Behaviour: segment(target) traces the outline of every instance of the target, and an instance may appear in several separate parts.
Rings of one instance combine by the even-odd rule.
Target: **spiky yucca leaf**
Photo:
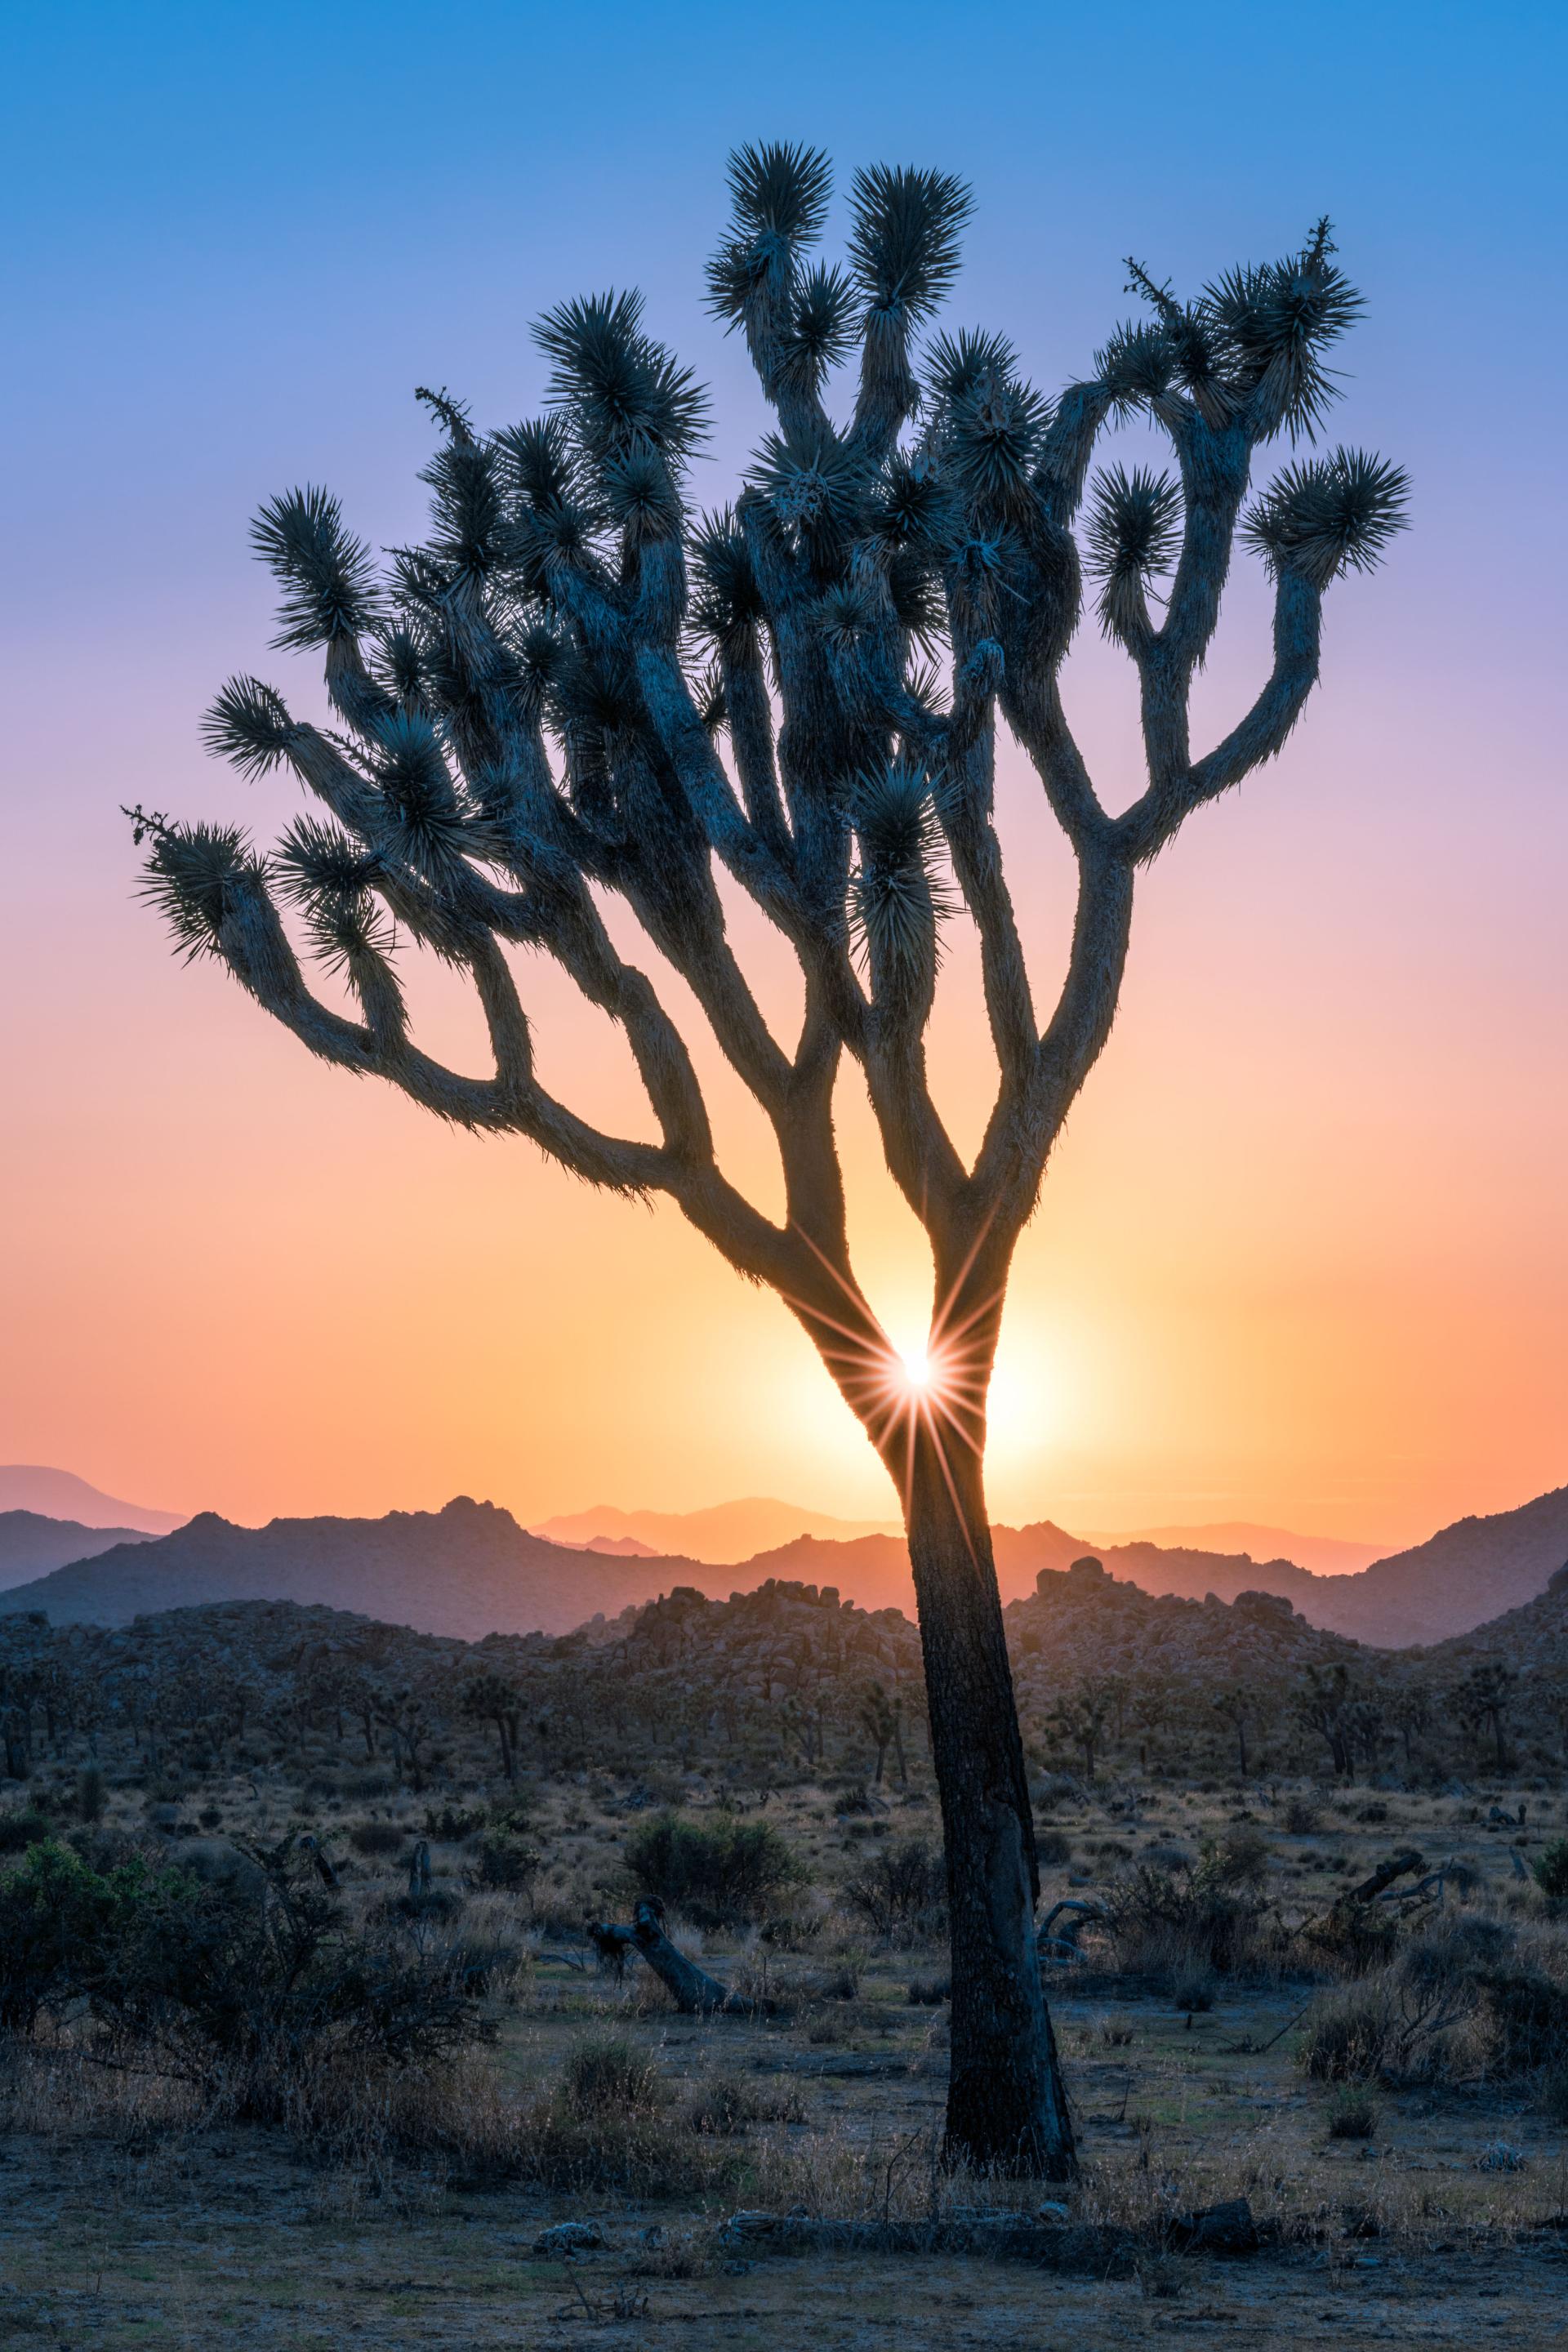
[[[417,710],[424,705],[423,651],[418,637],[405,626],[395,625],[380,630],[369,651],[368,663],[373,677],[394,702]]]
[[[258,781],[285,757],[296,728],[283,701],[274,689],[253,677],[235,677],[228,679],[200,722],[200,734],[209,753],[230,762],[249,781]]]
[[[934,337],[922,356],[921,372],[928,395],[938,407],[954,402],[973,392],[984,381],[1010,381],[1016,373],[1016,353],[1005,337],[983,331],[961,330],[955,336],[943,332]]]
[[[796,255],[819,236],[832,184],[828,160],[818,152],[785,143],[745,147],[731,152],[727,172],[733,207],[729,233],[708,266],[709,308],[733,327],[742,321],[754,299],[765,293],[776,298],[787,290]]]
[[[432,529],[425,551],[454,581],[481,582],[509,552],[509,525],[500,453],[493,444],[480,444],[471,438],[449,440],[421,472],[419,478],[433,492]]]
[[[1405,470],[1366,451],[1342,448],[1327,459],[1290,466],[1281,471],[1244,519],[1243,536],[1274,571],[1292,570],[1323,590],[1346,568],[1370,572],[1381,560],[1390,539],[1407,525],[1409,478]]]
[[[1235,268],[1205,290],[1204,307],[1224,344],[1227,369],[1243,393],[1251,394],[1259,427],[1267,436],[1287,426],[1292,438],[1312,439],[1338,392],[1321,354],[1356,322],[1364,309],[1363,298],[1330,258],[1334,250],[1326,217],[1300,253],[1271,265]]]
[[[815,616],[818,639],[832,654],[848,656],[877,625],[880,615],[879,602],[867,580],[853,579],[835,583],[817,601]]]
[[[957,508],[952,488],[928,449],[910,453],[896,449],[869,487],[861,527],[871,544],[890,552],[908,551],[933,551],[947,541],[957,523]]]
[[[571,443],[564,419],[557,414],[500,429],[493,437],[509,489],[527,506],[535,509],[575,497],[577,488]]]
[[[827,427],[811,435],[792,437],[775,434],[765,436],[755,454],[749,480],[767,499],[778,521],[787,530],[806,533],[847,530],[854,520],[868,480],[866,463]]]
[[[1107,386],[1118,409],[1123,412],[1149,404],[1169,394],[1176,373],[1176,356],[1170,341],[1162,328],[1142,323],[1121,325],[1094,358],[1096,378]]]
[[[961,232],[973,209],[973,196],[957,176],[929,170],[879,165],[857,171],[852,186],[853,224],[847,247],[852,275],[866,300],[868,327],[901,330],[923,321],[949,292],[959,270]]]
[[[710,739],[715,737],[728,725],[729,712],[722,671],[717,660],[712,660],[689,682],[692,699],[701,724]]]
[[[1049,404],[1029,385],[993,374],[984,376],[951,403],[942,445],[944,467],[970,507],[987,512],[1005,511],[1028,497],[1032,473],[1049,419]]]
[[[859,853],[849,882],[848,908],[851,938],[865,953],[879,983],[900,995],[922,993],[933,984],[940,963],[940,925],[952,908],[937,872],[942,835],[931,783],[924,771],[908,763],[898,763],[856,778],[847,796],[847,814]]]
[[[855,289],[839,268],[817,267],[802,278],[795,294],[790,325],[781,340],[779,365],[782,380],[795,389],[817,392],[832,369],[848,357],[856,340]]]
[[[695,636],[714,645],[721,652],[742,649],[753,641],[766,612],[751,557],[731,509],[727,509],[705,517],[691,535],[689,547],[697,587],[689,615]]]
[[[388,818],[389,846],[399,858],[435,879],[449,878],[474,844],[468,817],[460,803],[434,729],[421,714],[400,710],[379,723],[373,767]]]
[[[552,405],[567,417],[585,452],[598,464],[624,455],[639,441],[658,449],[674,466],[684,462],[706,433],[709,411],[706,394],[692,373],[640,330],[642,298],[638,293],[613,293],[560,304],[535,324],[535,340],[555,364],[546,393]]]
[[[304,649],[373,627],[379,614],[370,549],[343,528],[339,500],[321,488],[308,487],[281,495],[262,506],[252,526],[251,538],[258,559],[267,563],[284,591],[279,607],[280,631],[272,643],[279,648]]]
[[[153,833],[153,846],[145,865],[140,892],[168,925],[177,952],[187,961],[217,951],[220,930],[242,891],[264,887],[264,869],[242,828],[199,823],[189,825],[159,824]]]
[[[800,245],[814,243],[821,234],[831,194],[832,172],[830,161],[821,151],[785,142],[743,145],[731,153],[726,173],[736,227],[753,234],[772,230]]]
[[[605,502],[611,519],[634,545],[678,534],[681,518],[680,503],[664,459],[656,450],[641,446],[608,461],[604,469]]]
[[[387,958],[395,947],[395,929],[374,891],[381,863],[338,827],[311,817],[302,817],[287,829],[274,854],[273,869],[280,896],[301,910],[312,948],[331,970],[353,970],[358,959],[367,955]]]
[[[1142,593],[1151,577],[1172,563],[1180,545],[1182,502],[1179,488],[1169,476],[1136,467],[1130,473],[1119,466],[1101,473],[1094,485],[1086,524],[1089,571],[1101,582],[1099,607],[1102,627],[1108,635],[1122,635],[1143,617]]]

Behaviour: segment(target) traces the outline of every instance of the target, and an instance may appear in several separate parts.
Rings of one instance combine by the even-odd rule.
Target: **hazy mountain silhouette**
[[[877,1533],[837,1541],[806,1534],[738,1563],[712,1563],[677,1554],[627,1555],[562,1545],[521,1528],[508,1511],[460,1497],[438,1513],[391,1513],[382,1519],[279,1519],[250,1530],[207,1513],[157,1541],[127,1541],[0,1593],[0,1612],[39,1607],[54,1621],[126,1624],[135,1614],[230,1599],[316,1601],[430,1632],[477,1639],[488,1633],[562,1632],[685,1584],[718,1599],[775,1578],[832,1587],[867,1610],[890,1606],[913,1614],[913,1592],[902,1538]],[[1059,1571],[1091,1549],[1112,1576],[1156,1596],[1230,1601],[1247,1590],[1284,1596],[1312,1625],[1391,1648],[1450,1639],[1536,1598],[1568,1555],[1568,1487],[1507,1513],[1459,1521],[1424,1544],[1376,1562],[1359,1574],[1316,1575],[1290,1561],[1142,1542],[1093,1547],[1049,1521],[994,1530],[1003,1601],[1026,1598],[1042,1571]]]
[[[135,1545],[155,1540],[155,1537],[123,1527],[101,1528],[20,1508],[0,1510],[0,1592],[21,1582],[44,1576],[65,1564],[89,1559],[119,1545]]]
[[[772,1497],[750,1497],[689,1512],[667,1512],[602,1506],[576,1513],[562,1514],[534,1524],[531,1531],[552,1541],[585,1545],[596,1538],[635,1538],[655,1555],[686,1557],[717,1565],[745,1560],[802,1535],[846,1541],[874,1533],[893,1533],[898,1524],[894,1513],[880,1520],[848,1520]]]
[[[735,1576],[689,1560],[625,1559],[554,1545],[527,1532],[502,1508],[459,1496],[437,1513],[391,1513],[379,1519],[276,1519],[254,1530],[205,1512],[162,1539],[123,1544],[0,1594],[0,1613],[39,1608],[57,1624],[83,1622],[121,1626],[139,1614],[220,1601],[283,1600],[326,1603],[423,1631],[479,1640],[487,1633],[567,1632],[601,1612],[609,1615],[679,1582],[727,1596]]]
[[[1199,1549],[1230,1555],[1247,1553],[1256,1559],[1284,1559],[1320,1575],[1356,1574],[1389,1553],[1389,1545],[1302,1534],[1275,1526],[1241,1521],[1215,1523],[1175,1524],[1116,1530],[1101,1530],[1089,1539],[1112,1547],[1145,1542],[1165,1549]]]
[[[107,1495],[71,1472],[39,1465],[0,1465],[0,1512],[22,1511],[95,1529],[119,1529],[163,1536],[184,1524],[188,1515],[134,1504]]]

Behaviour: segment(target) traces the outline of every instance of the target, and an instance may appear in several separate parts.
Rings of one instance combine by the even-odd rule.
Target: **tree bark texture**
[[[952,2047],[946,2134],[949,2160],[1060,2181],[1077,2174],[1074,2135],[1036,1952],[1034,1925],[1037,1874],[1032,1817],[979,1459],[963,1443],[943,1443],[923,1423],[912,1442],[905,1513],[925,1667],[933,1759],[942,1815],[952,1940]]]

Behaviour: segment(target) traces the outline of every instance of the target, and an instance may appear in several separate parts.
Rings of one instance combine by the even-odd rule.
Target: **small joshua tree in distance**
[[[252,779],[285,766],[321,803],[263,857],[239,830],[130,812],[151,845],[147,887],[186,953],[213,955],[312,1052],[471,1129],[521,1134],[581,1178],[627,1195],[666,1194],[742,1275],[773,1287],[805,1328],[899,1487],[910,1542],[946,1851],[952,1944],[949,2149],[977,2164],[1069,2178],[1075,2147],[1033,1946],[1035,1841],[982,1482],[986,1394],[1012,1255],[1068,1112],[1110,1033],[1122,980],[1136,875],[1195,813],[1280,750],[1317,679],[1323,594],[1343,571],[1371,567],[1403,516],[1403,474],[1355,449],[1289,463],[1247,505],[1255,452],[1281,436],[1311,440],[1333,392],[1324,356],[1360,310],[1323,223],[1298,253],[1226,274],[1188,302],[1132,265],[1143,317],[1115,331],[1085,375],[1048,401],[1028,384],[1003,336],[931,327],[955,275],[969,194],[941,172],[877,167],[856,174],[845,263],[816,261],[831,183],[820,153],[778,145],[742,149],[730,163],[731,220],[709,271],[713,310],[743,338],[774,417],[731,510],[697,514],[689,478],[708,412],[696,381],[650,334],[630,292],[563,303],[535,331],[552,369],[543,418],[484,434],[446,393],[422,394],[438,425],[429,536],[378,571],[327,493],[296,490],[261,509],[254,543],[282,588],[280,646],[321,654],[336,725],[301,722],[270,685],[231,679],[206,719],[208,742]],[[924,1377],[911,1380],[862,1291],[851,1261],[831,1100],[846,1056],[866,1086],[890,1171],[931,1241],[936,1297]],[[552,958],[626,1035],[658,1133],[650,1143],[604,1132],[543,1087],[511,959],[521,950]],[[1019,743],[1078,863],[1078,907],[1055,1003],[1037,1009],[993,821],[997,725]],[[785,1185],[784,1221],[763,1214],[721,1173],[693,1055],[650,979],[612,944],[595,893],[616,893],[692,991],[720,1048],[772,1122]],[[978,1155],[962,1159],[929,1091],[924,1047],[944,929],[963,912],[976,930],[998,1092]],[[1135,667],[1148,771],[1141,796],[1114,816],[1098,796],[1062,709],[1058,673],[1087,602]],[[1194,754],[1187,712],[1238,534],[1274,580],[1274,663],[1253,704],[1212,749]],[[394,956],[399,933],[468,975],[488,1024],[494,1072],[463,1076],[415,1042]],[[720,866],[788,940],[804,977],[804,1021],[792,1045],[769,1022],[728,940]],[[1093,465],[1102,432],[1142,416],[1169,437],[1175,476]],[[294,908],[310,950],[348,981],[357,1017],[333,1011],[310,987],[279,908]],[[826,397],[840,367],[852,378],[847,417]]]

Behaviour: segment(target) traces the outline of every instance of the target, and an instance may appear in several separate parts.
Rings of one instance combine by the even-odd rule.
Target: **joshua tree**
[[[312,1052],[473,1129],[521,1134],[580,1178],[628,1196],[667,1195],[742,1276],[771,1286],[802,1324],[898,1486],[910,1538],[948,1859],[953,1951],[949,2145],[977,2160],[1069,2174],[1072,2137],[1033,1952],[1034,1840],[982,1484],[985,1399],[1010,1263],[1054,1142],[1113,1023],[1138,874],[1193,815],[1281,749],[1317,678],[1323,593],[1345,569],[1369,569],[1401,518],[1403,475],[1357,450],[1288,466],[1246,506],[1258,446],[1314,435],[1331,399],[1324,354],[1359,311],[1324,224],[1280,263],[1235,269],[1188,302],[1133,266],[1143,320],[1117,329],[1084,376],[1050,402],[1030,387],[1001,335],[926,331],[956,272],[968,194],[942,173],[876,167],[855,176],[846,264],[814,262],[831,189],[820,154],[775,145],[731,159],[731,217],[709,273],[713,310],[742,336],[775,417],[731,510],[696,515],[689,469],[706,426],[702,390],[647,330],[631,292],[563,303],[536,330],[551,368],[543,419],[482,434],[445,392],[422,394],[439,425],[430,535],[378,573],[323,490],[292,491],[261,509],[254,542],[282,586],[280,646],[322,653],[334,726],[300,721],[270,685],[231,679],[207,717],[208,743],[254,779],[282,764],[322,803],[263,858],[240,830],[129,812],[151,844],[148,887],[188,954],[212,953]],[[910,1379],[850,1263],[832,1097],[847,1057],[868,1091],[890,1171],[931,1241],[935,1299],[925,1373]],[[607,1134],[555,1097],[540,1077],[513,957],[547,955],[622,1028],[647,1094],[657,1140]],[[1078,905],[1058,994],[1042,1013],[1026,970],[993,818],[998,727],[1019,745],[1078,863]],[[652,979],[616,944],[601,908],[614,896],[693,993],[715,1044],[772,1122],[785,1192],[782,1220],[755,1208],[720,1171],[696,1059]],[[924,1043],[944,930],[963,918],[977,935],[998,1091],[982,1147],[966,1165],[929,1091]],[[1067,723],[1058,682],[1086,600],[1137,673],[1148,775],[1118,815],[1100,798]],[[1274,580],[1274,665],[1250,709],[1201,756],[1189,742],[1189,688],[1211,643],[1237,533]],[[393,955],[398,933],[470,977],[494,1050],[489,1076],[460,1076],[416,1044]],[[792,1044],[752,991],[726,930],[735,893],[778,928],[798,961],[804,1011]],[[1169,438],[1177,476],[1090,466],[1102,431],[1142,417]],[[351,1018],[314,992],[283,909],[355,1002]],[[846,415],[826,396],[838,370],[849,370]]]

